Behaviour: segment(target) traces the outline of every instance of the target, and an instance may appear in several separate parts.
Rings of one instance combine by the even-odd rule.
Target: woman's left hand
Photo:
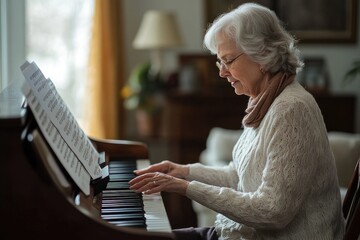
[[[131,189],[137,192],[142,192],[145,194],[150,194],[164,191],[167,192],[174,192],[183,195],[185,195],[187,187],[189,183],[186,180],[174,177],[167,174],[162,173],[158,172],[153,172],[151,173],[146,173],[142,175],[138,176],[130,181],[129,182]]]

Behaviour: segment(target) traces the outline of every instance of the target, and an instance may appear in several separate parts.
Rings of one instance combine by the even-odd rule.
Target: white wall
[[[205,31],[204,27],[203,6],[203,0],[145,0],[124,0],[124,8],[126,39],[127,70],[130,71],[135,65],[149,60],[149,52],[145,50],[134,50],[132,47],[132,42],[136,34],[142,19],[143,14],[148,10],[152,9],[161,10],[165,10],[175,12],[176,16],[184,42],[183,46],[176,49],[164,52],[164,63],[168,69],[173,69],[177,67],[176,56],[178,52],[197,52],[202,51],[202,39]]]
[[[137,0],[125,0],[124,5],[126,37],[127,75],[135,65],[149,59],[149,54],[145,51],[133,50],[131,43],[134,38],[144,12],[149,9],[163,9],[175,11],[185,40],[185,46],[178,50],[170,52],[167,56],[167,63],[170,68],[176,68],[176,53],[183,52],[200,52],[204,51],[202,44],[202,39],[206,28],[205,23],[205,0]],[[358,16],[358,40],[357,44],[329,44],[301,45],[300,48],[304,57],[317,56],[323,56],[326,60],[330,71],[331,91],[335,93],[352,93],[357,95],[357,132],[360,132],[360,76],[352,83],[345,86],[342,85],[343,76],[349,68],[355,59],[360,59],[360,16]],[[360,4],[358,4],[358,14],[360,14]]]
[[[356,131],[360,133],[360,76],[357,77],[353,82],[346,84],[343,83],[344,76],[347,71],[352,65],[355,59],[360,60],[360,16],[358,16],[358,20],[357,31],[358,31],[357,42],[356,44],[340,44],[304,45],[299,47],[304,57],[311,56],[321,56],[326,60],[330,75],[330,84],[331,92],[336,93],[349,93],[357,95],[356,118]],[[360,14],[360,4],[358,4],[358,14]]]

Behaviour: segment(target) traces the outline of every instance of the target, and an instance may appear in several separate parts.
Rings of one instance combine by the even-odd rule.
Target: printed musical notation
[[[90,192],[90,182],[91,178],[96,179],[101,177],[101,169],[98,163],[99,154],[78,124],[76,120],[56,90],[55,86],[50,79],[46,79],[42,72],[34,62],[25,62],[21,67],[22,72],[26,80],[22,87],[22,91],[27,101],[44,136],[66,170],[77,185],[87,196]]]

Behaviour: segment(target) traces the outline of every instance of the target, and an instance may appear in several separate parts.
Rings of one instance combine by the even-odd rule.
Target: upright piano
[[[113,240],[117,239],[134,240],[147,239],[151,240],[174,239],[160,194],[146,195],[137,194],[129,190],[126,182],[135,175],[131,172],[140,165],[148,164],[148,150],[146,145],[140,142],[119,140],[112,140],[90,139],[98,151],[105,154],[105,163],[109,168],[109,183],[100,191],[91,185],[91,194],[87,197],[76,186],[63,168],[47,143],[35,121],[30,108],[24,107],[22,94],[18,88],[11,86],[0,93],[0,188],[1,194],[0,206],[2,219],[0,229],[0,239],[80,239]]]

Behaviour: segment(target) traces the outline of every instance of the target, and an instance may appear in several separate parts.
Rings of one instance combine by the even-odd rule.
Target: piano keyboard
[[[150,165],[149,160],[127,161],[122,160],[118,161],[110,161],[109,167],[110,179],[106,189],[102,193],[102,206],[101,215],[103,219],[115,225],[125,227],[134,227],[145,228],[149,231],[166,232],[171,232],[171,229],[161,195],[160,193],[148,195],[137,193],[129,189],[128,182],[135,177],[133,170],[137,169],[141,169]]]

